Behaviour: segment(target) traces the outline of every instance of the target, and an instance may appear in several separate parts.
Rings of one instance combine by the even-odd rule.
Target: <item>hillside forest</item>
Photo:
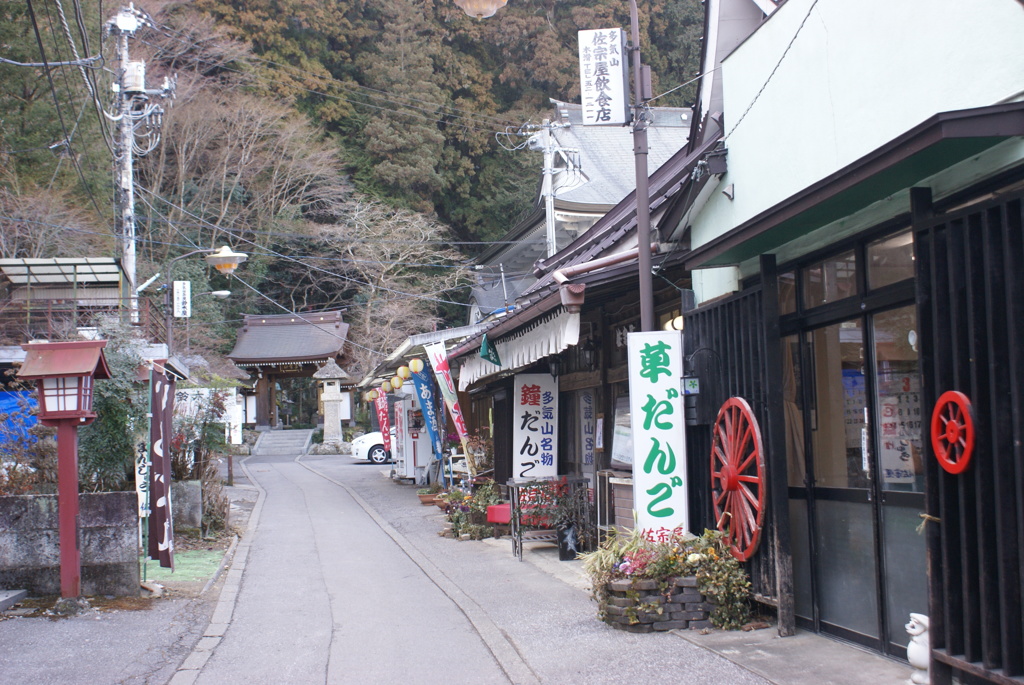
[[[146,22],[128,43],[132,60],[145,60],[148,88],[175,79],[174,99],[151,98],[165,110],[153,127],[135,133],[144,154],[134,160],[139,283],[160,271],[169,260],[190,251],[227,244],[251,256],[230,285],[196,258],[175,263],[174,279],[191,279],[194,293],[230,287],[230,299],[196,298],[189,337],[191,349],[222,354],[229,350],[242,313],[281,313],[343,307],[357,350],[353,371],[356,376],[410,334],[465,322],[471,259],[500,238],[536,201],[541,155],[522,148],[524,125],[537,124],[550,112],[549,98],[575,102],[579,96],[576,31],[629,25],[628,4],[619,0],[512,0],[491,19],[472,20],[449,0],[196,0],[189,2],[142,0]],[[120,7],[97,0],[8,0],[0,4],[0,257],[120,256],[115,239],[115,163],[122,153],[116,141],[116,40],[103,28]],[[699,0],[640,0],[643,60],[652,67],[657,105],[691,105],[695,86],[677,87],[697,76],[704,9]],[[142,295],[161,300],[155,289]]]

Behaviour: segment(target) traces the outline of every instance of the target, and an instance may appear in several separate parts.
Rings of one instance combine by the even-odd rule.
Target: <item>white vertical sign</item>
[[[176,318],[191,318],[191,285],[190,281],[173,281],[173,316]]]
[[[557,436],[558,398],[557,381],[549,374],[517,374],[514,379],[513,420],[514,425],[512,462],[513,466],[513,478],[521,480],[530,480],[557,476]]]
[[[625,32],[619,28],[611,29],[588,30],[578,31],[581,89],[581,100],[584,125],[621,125],[630,121]]]
[[[582,464],[591,467],[594,463],[594,456],[597,448],[596,435],[596,419],[595,394],[592,389],[580,390],[578,395],[579,409],[579,428],[580,432],[579,441],[582,451]]]
[[[634,501],[637,528],[655,532],[681,528],[688,531],[688,511],[684,407],[681,389],[683,348],[681,332],[677,331],[631,332],[628,337],[628,361],[630,402],[634,457],[633,464]]]

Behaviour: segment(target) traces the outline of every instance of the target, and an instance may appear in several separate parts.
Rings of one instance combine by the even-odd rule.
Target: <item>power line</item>
[[[731,129],[723,138],[723,142],[729,138],[751,110],[772,79],[798,37],[819,0],[813,0],[804,17],[793,36],[767,78],[736,123]]]
[[[437,303],[466,307],[468,304],[418,294],[399,291],[382,285],[376,286],[370,283],[341,274],[335,273],[323,268],[308,264],[299,260],[271,249],[241,235],[235,235],[237,239],[249,244],[258,249],[262,250],[264,254],[293,262],[317,272],[359,285],[378,289],[395,295]],[[197,216],[180,206],[175,204],[155,193],[139,186],[140,190],[156,198],[211,228],[228,232],[228,230],[207,221]]]
[[[71,154],[71,158],[79,177],[86,192],[101,219],[104,218],[96,199],[87,183],[76,156],[70,144],[70,138],[63,117],[55,86],[50,69],[47,63],[46,53],[44,48],[35,13],[31,0],[26,0],[32,25],[40,52],[51,93],[60,125],[68,144],[68,149]]]
[[[249,289],[279,308],[306,323],[311,325],[325,333],[342,341],[381,357],[386,357],[385,353],[372,349],[356,343],[346,336],[339,335],[328,328],[320,325],[306,318],[270,297],[242,279],[236,274],[232,274],[233,278]]]

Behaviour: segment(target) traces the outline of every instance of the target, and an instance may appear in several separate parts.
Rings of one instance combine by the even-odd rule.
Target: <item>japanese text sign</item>
[[[686,456],[684,407],[680,389],[683,351],[681,333],[677,331],[629,333],[628,344],[629,389],[633,443],[633,481],[637,528],[654,532],[679,528],[688,530],[688,504],[686,484]]]
[[[176,318],[191,318],[191,281],[174,281],[172,286],[173,308],[173,316]]]
[[[440,435],[439,420],[432,381],[425,370],[418,373],[412,373],[411,377],[413,381],[415,391],[422,413],[426,429],[430,438],[435,458],[443,459],[443,446]]]
[[[443,343],[424,344],[424,349],[427,354],[434,372],[441,394],[445,401],[463,448],[463,454],[468,452],[467,442],[468,433],[452,377],[446,350]]]
[[[512,461],[514,478],[530,480],[557,476],[558,404],[557,381],[548,374],[520,374],[515,376],[514,388],[513,443]]]
[[[625,32],[619,28],[611,29],[585,30],[578,32],[582,108],[584,125],[623,125],[629,121],[629,100],[627,92],[627,61],[625,55],[626,45]]]
[[[374,404],[382,438],[384,449],[389,452],[392,450],[390,428],[390,421],[388,403],[388,398],[386,393],[381,392],[374,401]]]
[[[579,444],[582,451],[582,464],[587,465],[593,465],[595,452],[597,448],[597,427],[595,401],[595,394],[593,390],[588,389],[578,392],[579,412],[578,422],[580,434]]]

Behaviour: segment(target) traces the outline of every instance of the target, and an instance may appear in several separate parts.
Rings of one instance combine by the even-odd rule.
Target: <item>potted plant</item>
[[[635,632],[645,632],[713,626],[728,629],[741,628],[749,619],[750,582],[746,573],[729,551],[720,532],[708,530],[700,538],[678,530],[655,536],[637,530],[625,535],[612,530],[596,551],[581,556],[585,570],[591,578],[593,599],[598,603],[598,617],[615,628]]]
[[[417,495],[420,500],[422,505],[428,506],[434,504],[436,497],[442,490],[439,484],[435,483],[428,487],[417,490]]]

